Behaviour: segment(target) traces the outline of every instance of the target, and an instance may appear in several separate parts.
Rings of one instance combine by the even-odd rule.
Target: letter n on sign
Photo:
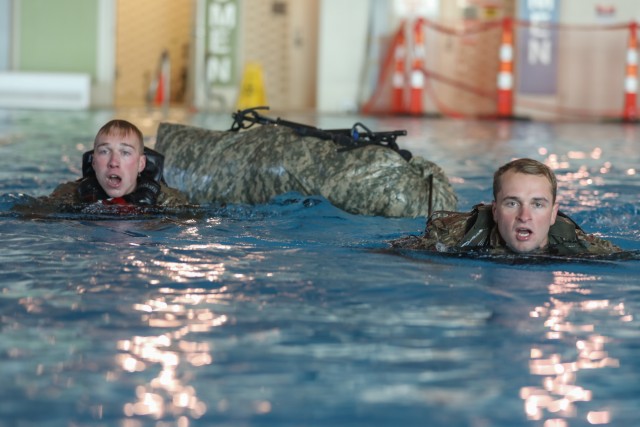
[[[240,19],[239,12],[239,0],[207,0],[206,5],[206,77],[208,86],[225,87],[236,87],[237,73],[237,57],[238,31]]]
[[[519,19],[529,22],[529,26],[521,30],[518,39],[518,61],[517,65],[518,79],[518,92],[522,94],[541,95],[555,95],[557,90],[557,49],[558,39],[557,32],[554,26],[559,21],[558,0],[519,0]]]

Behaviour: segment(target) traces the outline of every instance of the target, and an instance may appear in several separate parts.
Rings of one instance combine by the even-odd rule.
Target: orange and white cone
[[[394,48],[394,65],[392,79],[392,93],[391,112],[396,114],[405,112],[404,99],[406,55],[406,46],[404,32],[404,24],[398,36],[397,42]]]
[[[512,103],[513,99],[513,33],[513,24],[511,18],[504,18],[503,22],[502,37],[499,54],[500,62],[500,66],[497,81],[497,113],[499,117],[507,118],[512,117],[513,109]]]
[[[164,102],[164,84],[165,86],[164,78],[164,74],[160,73],[157,80],[157,86],[155,94],[154,101],[155,105],[159,106],[163,104]]]
[[[638,80],[637,74],[638,72],[638,50],[637,33],[638,25],[635,21],[630,24],[630,31],[628,43],[626,62],[625,91],[625,98],[623,116],[624,121],[633,121],[637,120],[637,102]]]
[[[154,98],[154,102],[156,106],[168,106],[169,102],[170,92],[170,68],[169,55],[167,51],[164,51],[162,54],[157,80],[157,85],[155,94]]]
[[[413,53],[412,68],[410,78],[410,91],[409,114],[423,114],[423,96],[425,84],[425,78],[423,72],[425,64],[425,55],[424,19],[419,18],[414,25],[413,40]]]

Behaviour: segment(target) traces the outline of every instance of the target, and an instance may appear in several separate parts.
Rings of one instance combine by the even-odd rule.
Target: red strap
[[[108,205],[120,205],[124,206],[129,205],[131,204],[124,199],[125,198],[119,197],[113,197],[115,198],[106,199],[102,200],[103,204]]]

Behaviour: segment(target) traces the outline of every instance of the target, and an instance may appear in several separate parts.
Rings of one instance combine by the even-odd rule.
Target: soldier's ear
[[[559,206],[558,202],[556,202],[553,204],[551,217],[550,224],[551,225],[555,224],[559,208]]]
[[[145,169],[146,165],[146,154],[145,156],[144,154],[140,156],[139,161],[138,169],[138,173],[140,173]]]

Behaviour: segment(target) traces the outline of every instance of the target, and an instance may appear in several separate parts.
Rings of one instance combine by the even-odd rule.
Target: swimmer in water
[[[561,213],[556,199],[557,183],[555,175],[549,167],[535,160],[525,158],[512,161],[499,168],[494,174],[493,187],[494,200],[491,205],[477,204],[471,212],[436,212],[428,219],[425,233],[421,236],[412,236],[392,241],[392,247],[403,249],[421,249],[442,252],[454,252],[477,251],[497,254],[510,253],[524,254],[537,253],[556,255],[578,255],[582,254],[603,255],[621,252],[620,248],[608,241],[584,232],[573,220]]]
[[[49,196],[50,200],[68,204],[90,204],[98,202],[107,204],[146,206],[176,206],[188,204],[187,196],[176,189],[167,186],[162,176],[162,154],[144,147],[143,136],[140,130],[130,122],[116,119],[108,122],[98,131],[94,141],[93,150],[83,155],[83,177],[78,180],[61,184]]]

